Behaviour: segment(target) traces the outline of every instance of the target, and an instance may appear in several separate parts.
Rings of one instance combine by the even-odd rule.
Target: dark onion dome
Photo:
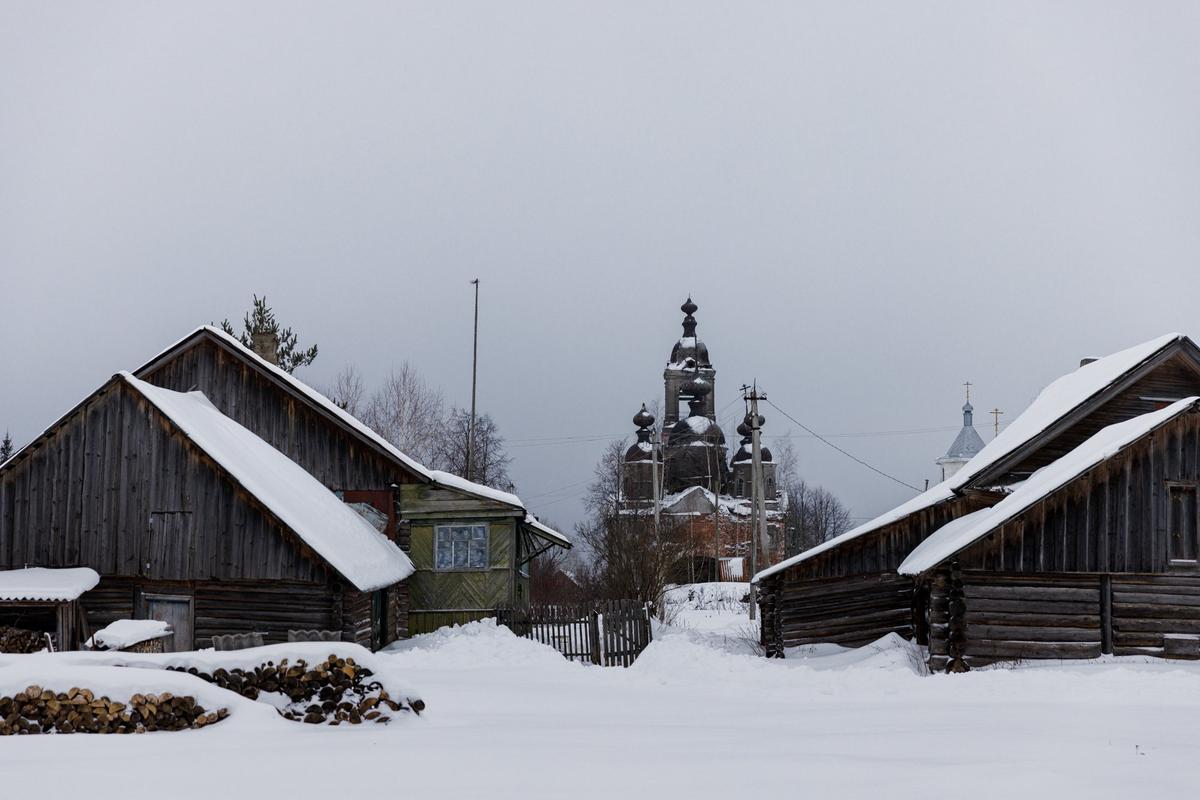
[[[640,410],[633,417],[634,424],[638,426],[637,435],[637,441],[626,451],[624,459],[626,463],[648,461],[652,460],[653,447],[651,441],[652,432],[651,427],[655,421],[654,415],[649,412],[644,403]]]
[[[680,307],[685,315],[683,322],[683,336],[677,341],[672,350],[669,365],[674,368],[688,368],[695,366],[706,368],[711,368],[711,363],[706,345],[698,340],[696,333],[697,322],[693,314],[699,308],[689,296],[686,302]],[[690,358],[692,365],[687,364]]]
[[[668,448],[674,449],[694,444],[725,445],[725,438],[723,432],[718,424],[702,414],[694,414],[684,419],[681,419],[672,426],[668,441]]]
[[[753,456],[752,443],[751,415],[747,414],[742,423],[740,423],[737,429],[738,434],[742,437],[739,448],[731,460],[731,464],[735,464],[752,461]],[[763,463],[772,463],[773,459],[770,449],[764,444],[760,444],[760,455]],[[759,419],[760,430],[765,421],[765,417],[760,414]]]

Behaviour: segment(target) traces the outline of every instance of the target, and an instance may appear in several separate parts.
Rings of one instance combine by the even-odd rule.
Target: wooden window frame
[[[433,548],[433,570],[440,573],[465,572],[477,573],[489,571],[491,567],[491,536],[490,523],[481,521],[472,522],[453,522],[437,524],[434,527]],[[485,535],[484,565],[480,566],[470,566],[470,548],[468,544],[467,566],[438,567],[438,542],[441,531],[453,528],[483,528]]]
[[[1200,482],[1190,481],[1167,481],[1166,526],[1166,540],[1168,563],[1171,568],[1183,570],[1200,570]],[[1180,489],[1189,490],[1195,494],[1195,517],[1192,522],[1192,533],[1193,537],[1192,550],[1193,557],[1189,559],[1174,557],[1173,548],[1173,542],[1175,529],[1172,496],[1173,492]]]

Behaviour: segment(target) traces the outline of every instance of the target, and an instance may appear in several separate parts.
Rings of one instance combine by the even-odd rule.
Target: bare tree
[[[360,373],[354,365],[346,365],[335,377],[333,383],[325,388],[322,392],[334,403],[354,416],[361,418],[365,409],[365,386]]]
[[[435,440],[431,460],[438,468],[463,477],[469,476],[472,481],[496,488],[507,490],[513,488],[507,468],[512,461],[504,449],[504,441],[494,420],[487,414],[477,415],[475,429],[471,468],[468,473],[467,464],[470,433],[470,411],[454,407],[442,422]]]
[[[444,399],[440,390],[427,384],[416,368],[406,361],[391,371],[380,386],[365,403],[361,415],[363,421],[403,452],[424,463],[431,463],[437,454],[443,427]]]
[[[801,479],[794,479],[784,487],[788,496],[788,505],[784,518],[786,555],[790,557],[828,540],[846,531],[850,526],[850,512],[832,493],[820,486],[811,486]]]
[[[633,599],[660,602],[663,590],[674,577],[685,571],[692,549],[688,526],[664,515],[656,529],[651,509],[636,512],[620,508],[624,446],[622,441],[614,441],[607,446],[595,467],[593,479],[586,493],[585,502],[590,518],[576,527],[577,536],[592,558],[588,568],[577,572],[577,579],[588,596],[600,599]]]
[[[608,444],[594,468],[592,481],[589,485],[584,500],[585,507],[594,518],[600,518],[606,515],[616,513],[619,509],[622,496],[622,487],[625,446],[623,441],[615,440]]]

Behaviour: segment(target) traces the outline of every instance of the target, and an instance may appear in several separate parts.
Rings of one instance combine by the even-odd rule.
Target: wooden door
[[[146,594],[143,598],[143,611],[142,618],[163,621],[171,625],[174,635],[168,642],[166,649],[170,651],[185,651],[194,649],[192,598],[188,596],[174,595]]]

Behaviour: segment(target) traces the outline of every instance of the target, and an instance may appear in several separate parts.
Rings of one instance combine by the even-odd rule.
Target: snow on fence
[[[553,647],[569,660],[608,666],[630,666],[652,640],[649,605],[632,599],[589,603],[558,605],[535,605],[528,608],[496,609],[497,621],[518,635]]]

